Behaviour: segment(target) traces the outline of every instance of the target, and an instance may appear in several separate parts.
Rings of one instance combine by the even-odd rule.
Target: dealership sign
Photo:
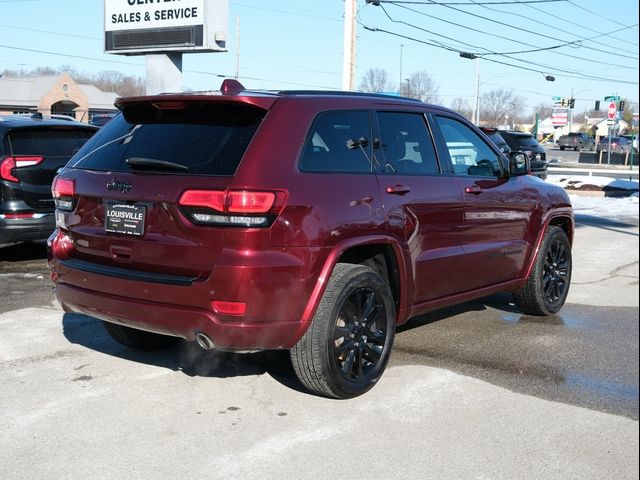
[[[564,108],[554,108],[552,115],[552,126],[566,126],[568,123],[568,119],[569,113],[568,109]]]
[[[228,26],[228,0],[104,0],[105,53],[140,54],[161,52],[226,51],[226,45]]]

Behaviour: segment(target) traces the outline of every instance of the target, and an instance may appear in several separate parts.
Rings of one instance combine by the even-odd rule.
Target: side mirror
[[[509,156],[509,172],[511,176],[519,176],[528,175],[531,171],[531,165],[529,157],[526,153],[518,152],[512,152]]]

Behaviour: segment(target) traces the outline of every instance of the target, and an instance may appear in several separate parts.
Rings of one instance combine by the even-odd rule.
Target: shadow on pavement
[[[21,243],[4,247],[0,246],[0,261],[15,262],[32,260],[45,259],[47,258],[47,254],[46,241],[34,242]]]
[[[65,313],[62,320],[64,336],[71,342],[102,353],[126,360],[165,368],[175,371],[179,371],[189,376],[224,378],[267,374],[283,385],[299,392],[308,393],[299,382],[295,374],[287,351],[265,351],[245,354],[215,351],[205,351],[194,342],[181,341],[175,346],[165,350],[156,352],[147,352],[130,349],[119,344],[108,335],[100,320],[80,314]]]
[[[613,231],[617,233],[625,234],[638,237],[639,233],[632,232],[624,229],[630,228],[639,226],[637,216],[635,219],[631,218],[627,221],[622,221],[619,219],[614,220],[606,218],[583,214],[575,214],[576,224],[576,228],[587,226],[599,228],[606,230]]]

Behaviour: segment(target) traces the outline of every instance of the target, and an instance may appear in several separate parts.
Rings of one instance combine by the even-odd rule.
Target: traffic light
[[[575,99],[573,98],[571,98],[569,103],[569,107],[572,109],[574,109],[575,105]]]
[[[624,100],[620,100],[619,105],[619,106],[618,110],[622,112],[624,111],[625,106],[625,102]]]
[[[600,110],[600,101],[598,100],[596,101],[595,102],[595,109],[593,110],[598,111]]]
[[[566,98],[562,98],[561,101],[561,105],[562,107],[566,107],[567,105],[567,100]]]

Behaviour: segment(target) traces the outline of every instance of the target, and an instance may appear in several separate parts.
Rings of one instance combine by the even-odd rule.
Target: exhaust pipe
[[[215,348],[214,342],[213,342],[211,338],[205,334],[201,332],[198,332],[195,336],[196,341],[201,348],[205,350],[211,350]]]

